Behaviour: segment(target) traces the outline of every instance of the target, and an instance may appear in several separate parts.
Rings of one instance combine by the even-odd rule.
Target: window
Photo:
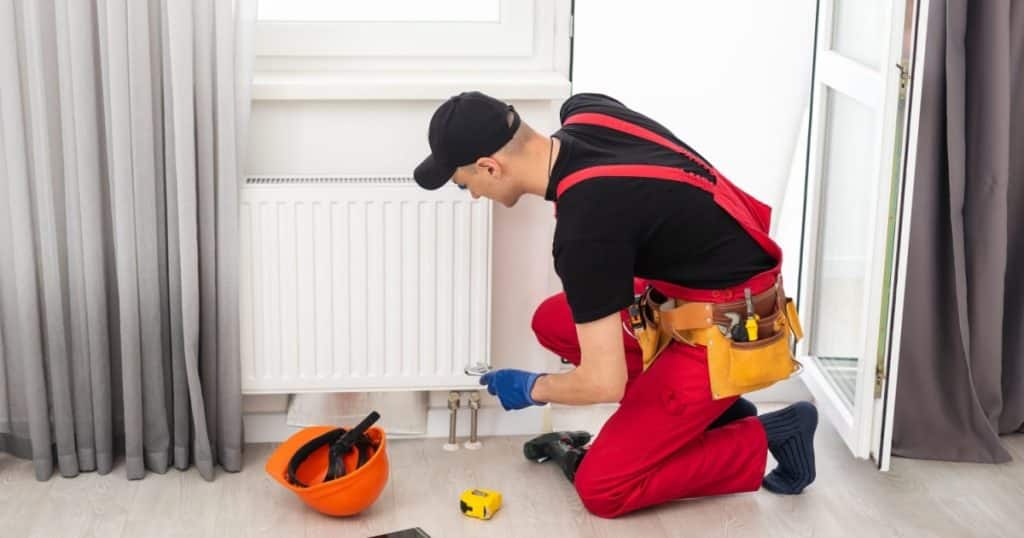
[[[419,62],[421,68],[437,69],[461,59],[478,59],[476,68],[494,65],[500,70],[510,64],[524,64],[538,56],[547,56],[547,66],[550,71],[555,25],[555,4],[566,4],[547,0],[377,0],[373,2],[328,0],[259,0],[256,45],[257,56],[265,58],[329,58],[337,66],[348,67],[345,63],[358,63],[358,57],[374,57],[376,66],[392,64],[398,69],[409,68],[395,60],[402,58],[432,59],[429,65]],[[271,60],[274,70],[283,68],[283,62]]]
[[[500,22],[500,0],[376,0],[372,2],[325,0],[258,0],[258,20],[280,22],[486,22],[493,23]]]
[[[510,98],[563,98],[569,95],[569,66],[572,0],[275,0],[259,0],[255,41],[256,57],[253,97],[257,99],[329,99],[342,98],[385,99],[406,98],[429,99],[448,97],[455,88],[474,87]]]

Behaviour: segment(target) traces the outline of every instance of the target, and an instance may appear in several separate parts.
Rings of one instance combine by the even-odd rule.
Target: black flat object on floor
[[[430,538],[430,536],[421,529],[417,527],[398,531],[391,533],[369,537],[370,538]]]

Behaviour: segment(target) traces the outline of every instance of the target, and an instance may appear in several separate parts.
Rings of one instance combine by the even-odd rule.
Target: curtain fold
[[[1005,462],[1011,458],[998,436],[1022,430],[1024,418],[1024,232],[1024,68],[1024,4],[1007,0],[930,0],[925,62],[908,272],[914,276],[907,284],[898,390],[896,398],[893,453],[902,456],[962,461]]]
[[[55,468],[64,476],[95,470],[106,474],[123,455],[128,478],[195,465],[204,478],[213,479],[216,464],[232,472],[241,468],[242,431],[238,325],[238,197],[242,143],[247,122],[255,0],[21,0],[0,0],[0,253],[0,400],[0,450],[34,459],[37,478],[47,479]]]

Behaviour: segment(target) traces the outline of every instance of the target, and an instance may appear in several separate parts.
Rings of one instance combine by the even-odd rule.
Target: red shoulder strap
[[[563,178],[559,183],[556,196],[560,197],[568,189],[583,181],[596,177],[643,177],[681,182],[713,193],[714,185],[706,179],[696,174],[674,167],[638,164],[596,166],[579,170]],[[562,125],[583,124],[599,126],[626,133],[662,146],[681,154],[699,165],[717,180],[720,176],[715,169],[688,149],[648,129],[608,115],[596,113],[579,113],[571,116],[564,121]]]
[[[692,151],[646,128],[609,115],[597,113],[581,113],[570,116],[562,125],[583,124],[603,127],[625,133],[659,145],[680,154],[701,166],[715,179],[714,184],[702,177],[674,167],[634,164],[598,166],[579,170],[561,180],[557,189],[558,198],[571,187],[585,180],[595,177],[643,177],[682,182],[711,193],[716,203],[729,214],[771,255],[781,263],[782,251],[768,235],[770,222],[771,208],[737,187]]]
[[[563,125],[582,124],[599,126],[619,131],[643,139],[674,151],[686,157],[705,169],[708,173],[717,178],[718,174],[716,170],[696,154],[684,147],[646,128],[609,115],[597,113],[578,113],[566,119]]]
[[[594,177],[643,177],[682,182],[696,187],[706,191],[711,192],[713,185],[704,178],[677,168],[657,165],[642,165],[626,164],[624,165],[607,165],[590,167],[579,170],[563,178],[559,183],[557,189],[557,197],[561,197],[564,192],[573,186],[581,182]]]

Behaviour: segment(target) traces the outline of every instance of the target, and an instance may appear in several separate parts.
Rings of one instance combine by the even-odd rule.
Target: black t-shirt
[[[630,177],[595,177],[569,188],[557,202],[557,220],[553,247],[554,263],[577,324],[596,320],[627,307],[633,300],[633,277],[661,280],[692,288],[719,289],[734,286],[774,266],[776,262],[754,241],[730,215],[716,205],[708,192],[680,182]],[[647,164],[680,167],[713,183],[714,178],[689,158],[653,143],[605,127],[578,124],[565,126],[553,135],[562,142],[546,197],[553,202],[559,180],[575,171],[597,165],[620,164]],[[566,101],[561,110],[561,120],[579,112],[594,112],[609,115],[645,127],[693,151],[666,128],[609,97],[597,94],[577,94]]]

